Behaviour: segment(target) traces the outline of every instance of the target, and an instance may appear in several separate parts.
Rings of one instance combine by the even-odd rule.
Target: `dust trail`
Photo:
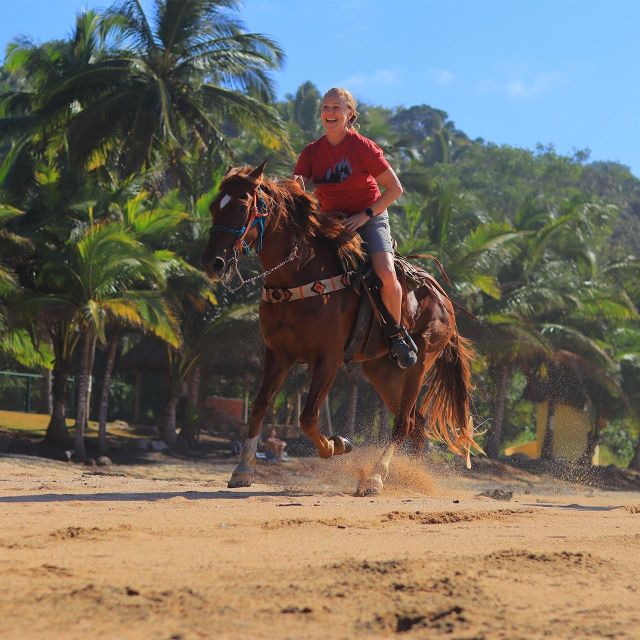
[[[349,454],[326,460],[315,458],[300,458],[269,473],[261,473],[261,480],[280,484],[290,490],[353,494],[360,480],[369,477],[376,462],[383,453],[383,446],[361,446]],[[388,478],[385,484],[385,494],[402,496],[419,494],[432,496],[439,493],[437,484],[425,461],[399,452],[393,457]]]

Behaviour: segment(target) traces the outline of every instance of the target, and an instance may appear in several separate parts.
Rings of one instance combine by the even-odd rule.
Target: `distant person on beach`
[[[267,454],[271,453],[277,461],[282,461],[284,458],[284,451],[287,445],[287,442],[277,437],[277,432],[275,428],[271,428],[268,437],[265,441],[264,448]]]

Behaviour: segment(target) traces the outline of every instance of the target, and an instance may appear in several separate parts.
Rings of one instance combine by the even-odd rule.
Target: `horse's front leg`
[[[260,389],[253,403],[249,425],[248,435],[241,452],[239,463],[233,472],[228,484],[228,488],[248,487],[252,484],[255,468],[255,464],[258,441],[263,421],[273,397],[284,381],[295,360],[288,355],[266,348],[265,353],[263,377]]]
[[[332,436],[328,438],[319,431],[319,412],[334,381],[341,364],[341,359],[337,358],[332,359],[326,357],[317,361],[311,365],[311,382],[305,406],[300,416],[300,426],[313,443],[321,458],[329,458],[333,456],[348,453],[352,450],[352,444],[348,439],[340,436]]]

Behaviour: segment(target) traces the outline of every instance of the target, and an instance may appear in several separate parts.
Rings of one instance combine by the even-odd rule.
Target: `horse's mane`
[[[267,225],[273,229],[283,229],[289,226],[294,226],[294,232],[302,242],[324,237],[333,244],[339,256],[354,255],[359,257],[363,255],[360,236],[347,230],[344,225],[345,215],[338,213],[326,213],[320,211],[317,200],[303,189],[296,180],[283,178],[273,180],[263,177],[257,180],[250,176],[252,167],[241,167],[231,169],[222,181],[221,187],[236,185],[249,193],[260,187],[260,195],[264,198],[269,213]]]

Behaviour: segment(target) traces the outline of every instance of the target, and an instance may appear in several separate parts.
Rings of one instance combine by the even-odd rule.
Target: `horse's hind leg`
[[[233,472],[228,484],[229,488],[250,487],[253,480],[255,465],[255,460],[259,436],[263,421],[273,397],[284,381],[295,360],[288,355],[267,348],[265,352],[263,378],[260,389],[253,403],[249,426],[248,436],[241,451],[239,463]]]
[[[391,441],[376,464],[369,478],[360,483],[357,491],[358,495],[376,495],[381,493],[388,475],[391,460],[395,452],[413,431],[416,425],[416,402],[426,374],[436,360],[439,352],[426,353],[426,340],[422,337],[418,344],[420,357],[417,364],[403,372],[392,366],[388,366],[386,361],[382,361],[376,366],[365,362],[362,369],[383,398],[386,404],[395,415],[394,427]],[[390,395],[390,389],[395,390],[395,395]]]
[[[332,436],[328,438],[319,431],[319,411],[334,381],[341,363],[341,353],[339,358],[332,359],[327,357],[318,360],[311,365],[311,381],[309,391],[305,405],[300,417],[300,426],[313,443],[321,458],[329,458],[333,456],[347,453],[352,450],[352,445],[348,439],[338,436]]]
[[[426,436],[425,432],[426,422],[425,417],[420,413],[416,406],[413,428],[409,435],[411,442],[412,453],[419,458],[423,453],[426,442]]]

